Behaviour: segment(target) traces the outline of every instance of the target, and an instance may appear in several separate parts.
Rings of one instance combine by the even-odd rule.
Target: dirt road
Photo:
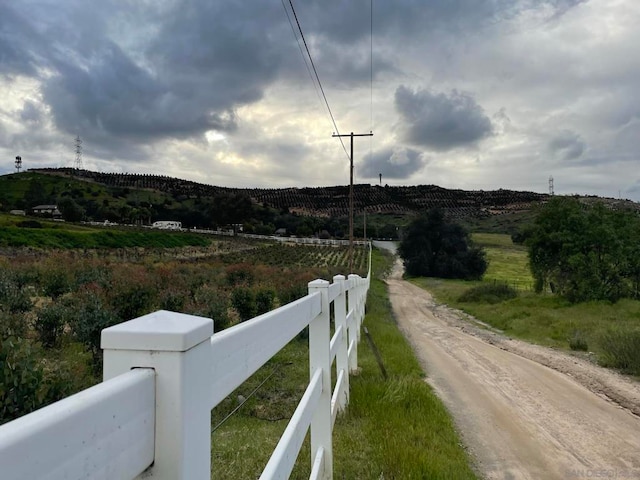
[[[458,312],[435,304],[428,292],[401,279],[402,267],[399,261],[388,281],[391,302],[397,321],[416,351],[428,374],[428,380],[449,409],[481,475],[489,479],[584,479],[591,478],[640,479],[640,392],[639,384],[571,355],[509,339],[475,326]]]

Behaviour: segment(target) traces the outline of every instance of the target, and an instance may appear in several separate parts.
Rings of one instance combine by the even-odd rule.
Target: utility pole
[[[353,142],[354,137],[374,136],[372,132],[365,134],[355,134],[352,132],[349,134],[333,134],[332,137],[351,137],[350,152],[350,179],[349,202],[349,273],[353,273],[353,225],[354,221],[353,212],[354,208],[353,189],[353,175],[354,171]]]
[[[367,218],[366,205],[364,209],[363,208],[364,216],[364,240],[366,244],[367,238]]]

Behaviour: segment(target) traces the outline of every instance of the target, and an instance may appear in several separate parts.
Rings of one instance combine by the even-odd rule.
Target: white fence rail
[[[371,270],[365,279],[355,275],[333,277],[333,284],[319,279],[309,283],[309,295],[248,321],[215,334],[212,319],[165,311],[159,311],[103,330],[104,381],[100,384],[0,427],[0,479],[5,480],[66,479],[120,479],[149,478],[173,480],[200,480],[211,478],[211,410],[308,326],[310,382],[260,479],[285,479],[290,475],[306,434],[311,429],[311,479],[331,479],[333,475],[332,429],[337,415],[349,402],[349,372],[358,368],[357,350]],[[330,303],[334,305],[334,336],[330,337]],[[331,371],[335,360],[337,376],[332,392]]]

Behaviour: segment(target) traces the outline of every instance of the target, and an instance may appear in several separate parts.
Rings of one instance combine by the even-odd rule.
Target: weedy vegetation
[[[534,293],[533,288],[534,280],[528,269],[528,259],[526,247],[513,244],[509,236],[502,234],[474,234],[474,240],[485,248],[489,261],[489,267],[483,281],[466,281],[429,278],[419,278],[411,280],[433,293],[438,301],[462,310],[508,335],[543,345],[580,352],[591,352],[601,365],[618,369],[629,374],[640,376],[640,301],[628,298],[621,299],[614,303],[606,300],[596,300],[574,303],[568,299],[550,292]],[[505,292],[505,295],[497,295],[497,290]],[[510,293],[506,293],[509,286]]]
[[[0,424],[100,382],[101,374],[100,330],[109,326],[161,308],[214,318],[215,332],[306,295],[308,281],[346,272],[346,248],[283,245],[264,242],[249,242],[232,239],[210,240],[210,245],[173,248],[112,248],[80,249],[6,248],[0,262]],[[335,429],[334,448],[336,478],[475,478],[447,412],[426,383],[423,372],[392,317],[383,277],[392,259],[378,252],[374,253],[374,277],[368,303],[366,324],[382,354],[389,377],[385,381],[366,342],[361,342],[359,352],[360,374],[351,377],[351,402],[346,412],[338,417]],[[308,338],[305,331],[212,411],[212,465],[214,478],[236,479],[257,477],[266,463],[308,383]],[[301,453],[292,478],[309,477],[309,447],[307,442]],[[367,249],[356,248],[356,272],[367,274]]]

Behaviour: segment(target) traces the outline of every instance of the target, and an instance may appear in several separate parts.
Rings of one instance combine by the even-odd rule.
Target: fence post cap
[[[311,288],[328,288],[330,284],[328,281],[321,279],[317,279],[308,283],[308,287]]]
[[[103,330],[101,334],[101,349],[119,350],[168,351],[185,352],[213,335],[213,321],[208,318],[168,311],[160,310],[108,328]]]
[[[338,274],[333,277],[333,279],[336,283],[338,281],[342,281],[346,280],[346,277],[344,275]]]

